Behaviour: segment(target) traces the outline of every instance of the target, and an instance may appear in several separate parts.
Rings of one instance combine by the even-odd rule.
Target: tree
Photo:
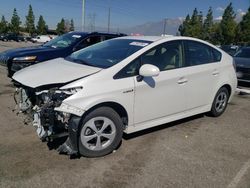
[[[41,35],[42,34],[46,34],[48,29],[48,26],[47,26],[45,21],[42,15],[40,15],[37,25],[37,33]]]
[[[0,24],[0,33],[7,33],[8,31],[8,23],[5,18],[6,17],[2,16]]]
[[[239,24],[237,28],[237,33],[236,31],[238,38],[238,42],[247,43],[249,44],[250,42],[250,6],[247,12],[243,17],[242,21]]]
[[[221,45],[223,40],[222,32],[221,30],[220,23],[214,23],[213,28],[213,33],[211,38],[211,42],[216,45]]]
[[[190,35],[188,35],[194,37],[198,38],[202,38],[202,23],[203,19],[202,12],[198,13],[198,12],[197,8],[195,8],[192,15],[190,23],[191,25]]]
[[[66,31],[65,25],[65,21],[62,17],[61,21],[57,24],[57,29],[56,30],[58,34],[59,35],[64,34]]]
[[[178,30],[179,30],[181,36],[189,36],[190,30],[190,18],[189,14],[188,14],[182,24],[180,25]]]
[[[236,34],[236,27],[237,25],[235,19],[236,15],[233,9],[232,4],[231,2],[226,8],[223,14],[221,24],[220,22],[220,27],[223,39],[222,42],[222,44],[230,44],[234,43]]]
[[[203,28],[203,38],[204,40],[209,41],[211,42],[214,34],[214,29],[213,16],[213,12],[211,7],[210,6],[208,12],[204,21]]]
[[[20,31],[20,27],[21,23],[20,18],[18,15],[16,8],[14,8],[13,13],[11,20],[11,25],[10,23],[11,30],[12,32],[18,34]]]
[[[35,33],[35,17],[33,12],[32,7],[33,6],[29,5],[28,15],[26,17],[26,31],[31,35]]]
[[[186,18],[180,26],[179,29],[180,35],[185,36],[189,36],[198,38],[202,38],[202,33],[203,17],[202,12],[198,12],[197,8],[195,8],[191,17],[191,19],[189,15],[186,16]]]
[[[70,24],[70,31],[74,31],[75,30],[74,23],[73,19],[71,19]]]

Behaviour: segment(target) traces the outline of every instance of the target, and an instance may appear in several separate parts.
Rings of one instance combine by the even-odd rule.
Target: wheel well
[[[90,112],[100,107],[109,107],[116,111],[120,117],[122,121],[124,126],[123,129],[125,129],[128,124],[128,116],[127,112],[124,107],[120,104],[115,102],[103,102],[105,103],[101,103],[90,108],[87,112]]]
[[[224,85],[220,88],[224,87],[228,90],[229,94],[230,97],[231,95],[232,90],[230,85],[226,84]]]

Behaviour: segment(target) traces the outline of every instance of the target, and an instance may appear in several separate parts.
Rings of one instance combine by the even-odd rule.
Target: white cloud
[[[217,21],[221,21],[222,20],[222,16],[218,16],[220,17],[216,17],[215,20]]]
[[[236,12],[236,21],[238,21],[238,22],[242,20],[242,17],[247,13],[245,12],[241,9],[238,9]]]
[[[184,21],[186,19],[183,17],[179,17],[177,18],[181,21]]]
[[[242,10],[243,9],[238,9],[237,11],[237,15],[243,16],[247,13]]]
[[[217,7],[216,10],[219,12],[224,12],[225,8],[221,7]]]
[[[241,18],[247,13],[241,9],[237,9],[235,12],[236,14],[236,18],[234,19],[238,22],[239,22],[243,19]],[[220,12],[221,12],[222,15],[222,11],[223,11],[225,10],[221,7],[217,7],[216,10]],[[214,19],[217,21],[221,21],[222,20],[222,16],[219,16]]]

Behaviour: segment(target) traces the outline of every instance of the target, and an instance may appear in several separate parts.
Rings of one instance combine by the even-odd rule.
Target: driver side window
[[[182,43],[181,41],[174,41],[172,42],[168,42],[164,44],[162,44],[149,51],[143,55],[142,56],[141,58],[142,64],[151,64],[156,66],[162,71],[179,68],[184,66],[183,62]]]
[[[87,38],[86,38],[76,45],[78,46],[75,47],[75,51],[79,50],[92,45],[102,41],[102,40],[101,36],[92,36]]]
[[[169,70],[179,68],[184,66],[183,58],[182,41],[172,41],[164,44],[162,44],[148,51],[130,63],[126,66],[114,76],[114,79],[118,79],[125,78],[138,75],[140,66],[144,64],[151,64],[157,66],[160,70],[161,71]]]

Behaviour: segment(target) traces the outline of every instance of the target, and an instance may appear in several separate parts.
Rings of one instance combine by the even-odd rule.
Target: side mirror
[[[139,70],[139,75],[145,77],[155,77],[159,75],[160,73],[160,72],[159,68],[153,65],[149,64],[144,64],[144,66],[143,64]]]

